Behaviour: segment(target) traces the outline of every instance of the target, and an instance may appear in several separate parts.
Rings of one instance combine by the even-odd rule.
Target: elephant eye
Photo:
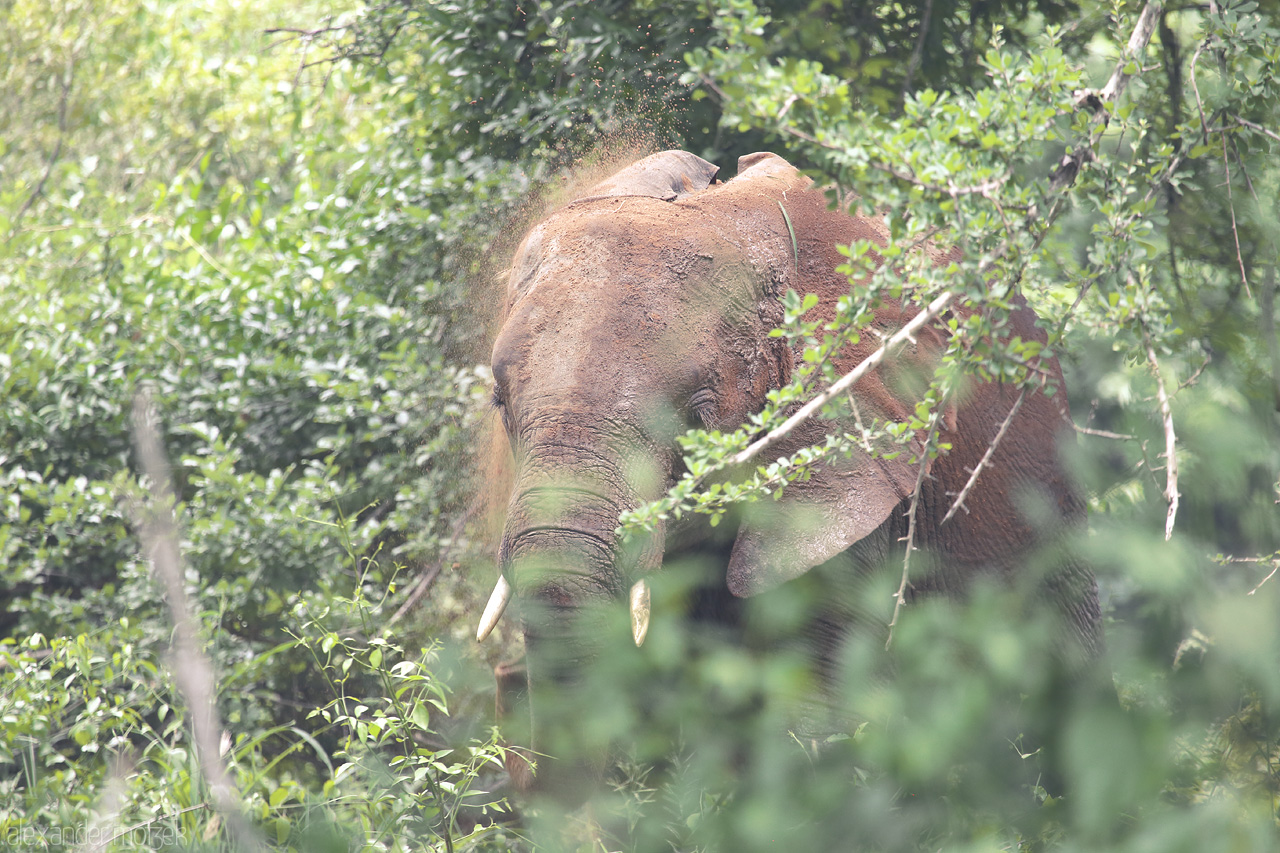
[[[705,426],[710,426],[715,419],[717,408],[717,399],[714,391],[708,388],[703,388],[693,394],[690,400],[689,411]]]
[[[511,416],[504,396],[500,387],[495,384],[491,394],[490,403],[498,412],[504,427],[509,434],[513,431]]]

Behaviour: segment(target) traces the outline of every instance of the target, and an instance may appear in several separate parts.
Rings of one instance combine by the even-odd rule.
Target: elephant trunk
[[[634,583],[661,565],[664,538],[662,529],[624,545],[615,536],[619,514],[646,499],[621,473],[623,466],[592,458],[589,464],[568,464],[561,455],[553,465],[533,454],[523,458],[498,555],[503,577],[508,579],[524,629],[529,701],[513,719],[502,721],[509,738],[519,738],[537,757],[538,771],[531,780],[519,751],[512,754],[512,781],[530,783],[533,791],[549,793],[566,802],[580,801],[597,782],[610,744],[589,736],[584,724],[584,711],[613,701],[613,697],[596,694],[585,675],[604,646],[615,644],[616,612],[609,609],[630,596]]]

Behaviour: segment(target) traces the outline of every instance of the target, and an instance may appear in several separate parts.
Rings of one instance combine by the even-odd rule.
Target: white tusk
[[[512,588],[504,576],[500,576],[496,585],[483,612],[476,634],[477,642],[483,642],[490,634],[501,618],[512,596]]]
[[[648,630],[650,618],[650,592],[645,580],[639,580],[632,587],[630,591],[630,602],[631,622],[634,641],[637,647],[642,646]]]

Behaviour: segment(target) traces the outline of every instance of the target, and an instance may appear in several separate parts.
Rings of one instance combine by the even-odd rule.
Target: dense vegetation
[[[871,849],[1273,850],[1280,841],[1280,592],[1280,352],[1274,308],[1280,241],[1280,4],[938,0],[877,4],[779,0],[766,14],[749,2],[396,0],[341,11],[309,0],[0,0],[0,730],[0,844],[19,850],[121,849]],[[907,608],[885,663],[883,634],[851,645],[836,690],[862,723],[820,745],[795,727],[804,661],[680,630],[680,577],[661,590],[652,641],[608,663],[619,702],[599,723],[636,745],[591,819],[505,803],[490,667],[519,653],[513,630],[483,648],[468,638],[493,576],[486,352],[493,286],[513,237],[573,176],[666,145],[685,147],[731,170],[737,155],[771,148],[886,211],[903,246],[934,229],[965,249],[966,264],[947,281],[884,276],[876,286],[926,301],[947,289],[983,319],[956,337],[955,365],[1030,384],[1025,351],[982,350],[1016,290],[1049,321],[1081,435],[1076,470],[1091,500],[1088,552],[1106,593],[1110,659],[1123,709],[1059,691],[1050,643],[1009,590],[981,589],[961,607],[937,601]],[[1061,736],[1065,799],[1037,784],[1040,765],[1007,739],[1028,718]],[[708,471],[752,436],[691,436],[690,457]],[[663,506],[715,512],[724,498],[689,482]],[[798,299],[788,332],[830,347],[851,329],[806,326]],[[798,584],[770,603],[775,622],[803,613],[813,585]],[[203,658],[214,678],[215,718],[198,701]],[[813,370],[789,393],[810,397],[835,378]],[[155,423],[171,473],[143,452]],[[770,461],[758,482],[774,485],[796,469]],[[195,614],[197,643],[184,645],[183,608]]]

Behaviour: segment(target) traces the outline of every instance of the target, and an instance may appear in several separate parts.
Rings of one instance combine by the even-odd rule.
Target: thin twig
[[[476,502],[454,524],[451,531],[449,546],[443,549],[437,562],[417,580],[404,602],[383,626],[384,630],[391,627],[416,606],[441,573],[445,564],[450,563],[458,541],[465,526],[475,514],[479,506]]]
[[[951,519],[962,506],[968,495],[977,481],[980,474],[989,463],[1014,418],[1025,400],[1028,389],[1024,387],[1000,427],[996,435],[989,444],[983,457],[973,469],[969,478],[965,485],[957,495],[950,508],[940,523],[944,524]]]
[[[1236,253],[1242,280],[1247,295],[1251,300],[1253,297],[1249,284],[1244,262],[1241,251],[1231,185],[1231,175],[1227,150],[1226,133],[1221,138],[1227,195],[1233,236],[1235,241]]]
[[[776,121],[781,121],[790,109],[798,99],[799,95],[793,92],[788,97],[779,111],[776,117]]]
[[[1265,135],[1276,141],[1280,141],[1280,136],[1275,132],[1255,123],[1237,116],[1233,116],[1238,125],[1247,128],[1252,129]]]
[[[1208,41],[1207,38],[1198,45],[1189,64],[1188,78],[1191,84],[1197,107],[1201,128],[1201,137],[1202,141],[1208,138],[1210,130],[1205,118],[1203,104],[1196,79],[1196,64]]]
[[[1072,421],[1071,424],[1076,431],[1082,434],[1098,437],[1119,440],[1135,440],[1135,436],[1081,426],[1075,424]]]
[[[904,604],[907,589],[910,585],[910,561],[912,552],[916,550],[915,537],[919,499],[923,482],[929,466],[929,448],[933,445],[937,435],[940,416],[936,411],[932,418],[929,434],[922,448],[916,483],[912,491],[910,505],[908,511],[908,530],[900,584],[895,596],[895,606],[888,627],[885,649],[889,650],[893,637],[893,632]]]
[[[1280,570],[1280,559],[1271,558],[1274,565],[1273,569],[1248,593],[1249,597],[1253,595]],[[1254,559],[1240,558],[1232,560],[1235,562],[1263,562],[1268,558],[1258,558]]]
[[[11,241],[17,233],[20,221],[40,196],[62,152],[67,128],[67,109],[74,68],[72,60],[68,58],[60,83],[61,90],[58,108],[58,135],[54,149],[47,161],[45,170],[36,186],[11,221],[7,242]]]
[[[1179,504],[1178,473],[1176,454],[1176,440],[1170,402],[1160,370],[1157,358],[1144,324],[1143,335],[1147,357],[1156,381],[1158,398],[1161,411],[1165,438],[1166,480],[1164,495],[1168,503],[1165,528],[1165,541],[1171,540],[1176,515]]]
[[[1211,362],[1213,357],[1211,352],[1209,352],[1202,363],[1187,379],[1180,383],[1173,393],[1174,397],[1182,390],[1193,385]]]
[[[905,101],[911,85],[913,78],[921,63],[924,45],[929,30],[933,6],[933,0],[927,0],[922,15],[919,33],[906,71],[901,89],[901,100]]]

